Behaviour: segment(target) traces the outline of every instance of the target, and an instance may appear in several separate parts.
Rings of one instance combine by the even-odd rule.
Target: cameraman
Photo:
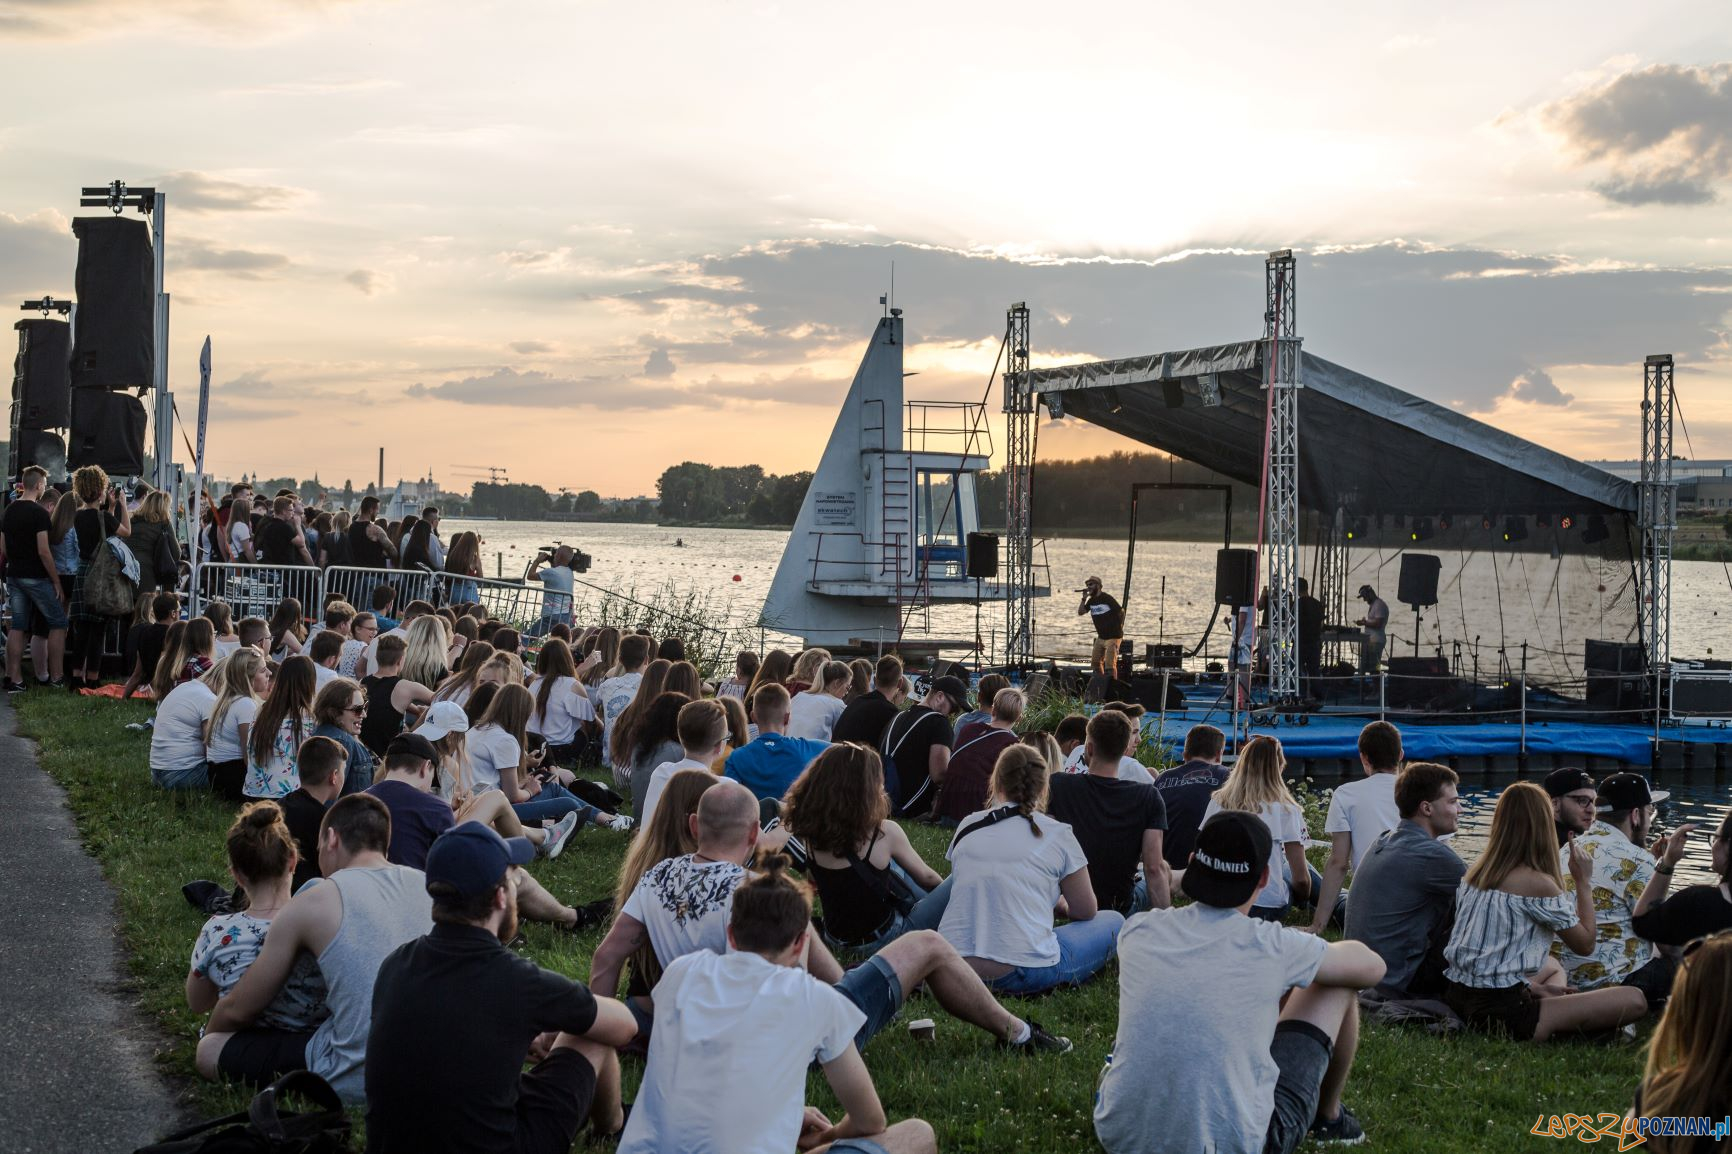
[[[572,547],[561,545],[551,551],[544,548],[538,552],[526,575],[526,581],[540,582],[545,590],[541,615],[531,632],[531,636],[544,637],[554,624],[560,622],[571,623],[573,614],[574,559],[578,554]]]

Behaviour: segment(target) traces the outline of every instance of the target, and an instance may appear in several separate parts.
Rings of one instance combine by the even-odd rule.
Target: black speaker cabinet
[[[969,578],[992,579],[998,576],[999,540],[997,533],[971,532],[966,537],[966,573]]]
[[[10,448],[9,475],[15,480],[26,466],[35,465],[45,469],[52,481],[64,475],[66,467],[66,443],[54,432],[39,430],[19,430]]]
[[[88,465],[98,465],[114,477],[143,475],[146,411],[139,398],[130,394],[98,389],[73,389],[68,466],[74,469]]]
[[[1677,714],[1721,717],[1732,717],[1732,678],[1680,677],[1671,686],[1671,708]]]
[[[1424,607],[1436,605],[1438,598],[1438,589],[1441,561],[1437,555],[1407,552],[1402,555],[1397,599],[1403,604],[1413,607]]]
[[[78,304],[70,380],[74,387],[124,388],[154,385],[154,261],[147,222],[123,216],[76,217],[71,224],[79,243],[75,285]]]
[[[1588,640],[1585,644],[1584,663],[1586,674],[1588,704],[1594,708],[1614,711],[1642,709],[1650,703],[1651,696],[1646,679],[1645,653],[1641,644]]]
[[[1256,554],[1253,549],[1225,548],[1217,551],[1215,594],[1216,603],[1239,607],[1252,604],[1255,599],[1255,584]]]
[[[50,318],[20,320],[14,325],[19,335],[12,396],[18,407],[18,429],[23,430],[63,429],[69,424],[70,350],[70,327],[67,322]]]

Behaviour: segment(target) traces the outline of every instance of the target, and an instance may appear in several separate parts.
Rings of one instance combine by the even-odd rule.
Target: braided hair
[[[991,787],[994,794],[1008,804],[1016,807],[1018,814],[1027,820],[1035,837],[1044,836],[1034,818],[1035,813],[1044,809],[1048,790],[1048,767],[1040,752],[1026,745],[1017,744],[1006,747],[999,755],[992,774]]]

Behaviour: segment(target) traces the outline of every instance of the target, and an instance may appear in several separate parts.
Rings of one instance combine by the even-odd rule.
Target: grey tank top
[[[333,874],[324,884],[335,885],[342,897],[343,913],[338,933],[317,959],[326,984],[330,1015],[307,1044],[307,1068],[328,1080],[347,1104],[364,1103],[364,1062],[371,1017],[373,986],[381,964],[398,947],[428,933],[432,927],[430,896],[426,892],[424,875],[418,870],[394,865],[381,868],[348,868]]]

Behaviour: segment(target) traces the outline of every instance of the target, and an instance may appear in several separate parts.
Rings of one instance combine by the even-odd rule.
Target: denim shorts
[[[857,1137],[835,1141],[828,1148],[829,1154],[888,1154],[885,1148],[869,1139]]]
[[[53,581],[46,577],[13,577],[8,580],[8,597],[11,616],[11,630],[17,632],[30,632],[36,614],[43,616],[49,630],[60,630],[68,628],[69,623],[67,615],[54,591]]]
[[[834,987],[865,1014],[866,1020],[857,1033],[855,1039],[856,1048],[863,1050],[868,1042],[894,1020],[902,1005],[905,993],[892,965],[880,956],[875,955],[848,972]]]
[[[1270,1053],[1279,1070],[1274,1095],[1274,1104],[1264,1145],[1264,1154],[1290,1154],[1303,1142],[1316,1115],[1322,1081],[1331,1059],[1332,1041],[1321,1029],[1307,1022],[1285,1021],[1278,1024],[1270,1046]]]

